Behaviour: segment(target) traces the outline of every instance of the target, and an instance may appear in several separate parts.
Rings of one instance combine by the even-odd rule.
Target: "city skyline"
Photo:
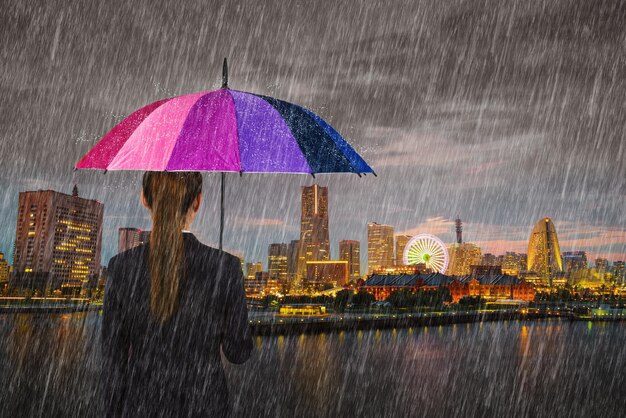
[[[412,235],[407,235],[407,232],[411,232],[414,236],[420,233],[436,233],[437,236],[450,237],[454,235],[454,239],[450,238],[449,242],[444,239],[445,244],[453,247],[458,237],[458,234],[456,230],[459,219],[446,219],[440,217],[436,218],[432,218],[427,220],[426,224],[430,222],[433,224],[427,226],[427,225],[423,224],[415,228],[411,228],[406,230],[397,232],[393,230],[393,225],[389,225],[392,229],[392,235],[395,239],[409,237]],[[525,254],[528,252],[529,239],[525,241],[517,241],[515,245],[509,248],[504,247],[506,241],[489,240],[485,241],[472,242],[471,245],[477,245],[484,254],[491,254],[501,256],[511,252]],[[626,254],[617,253],[615,258],[606,257],[601,254],[594,256],[587,251],[578,249],[580,247],[568,249],[566,246],[566,250],[562,250],[563,253],[579,252],[581,251],[589,254],[589,265],[596,265],[591,263],[598,259],[605,260],[612,264],[617,261],[624,261],[626,258]],[[120,242],[122,231],[135,231],[143,236],[148,233],[150,228],[145,229],[132,226],[128,226],[126,227],[120,227],[117,232],[116,242],[117,252],[119,251],[121,243]],[[340,260],[340,245],[342,241],[346,241],[346,239],[341,239],[335,242],[331,239],[329,243],[331,254],[330,260]],[[261,260],[264,266],[269,268],[269,264],[268,260],[270,255],[269,249],[261,258],[256,259],[245,254],[241,255],[244,257],[246,264]],[[501,252],[488,251],[479,244],[484,243],[497,242],[498,245],[490,248],[497,248],[501,250]],[[367,251],[361,251],[361,260],[365,257],[365,264],[361,261],[362,272],[368,264],[368,258]],[[7,260],[11,265],[13,262],[12,257],[13,253],[11,252],[6,253]],[[146,241],[136,237],[134,246]],[[21,193],[30,192],[52,191],[54,193],[63,193],[54,191],[47,189],[49,190],[25,191]],[[310,190],[317,183],[315,183],[309,187],[305,187],[302,189],[304,197],[305,190]],[[269,248],[270,247],[277,244],[288,246],[288,243],[268,243]],[[380,225],[376,222],[370,221],[365,226],[373,224]],[[392,248],[391,250],[395,255],[397,252],[397,248]],[[365,243],[366,243],[365,248],[370,248],[367,244],[368,240],[366,238]],[[102,247],[104,248],[107,244],[103,242]],[[330,212],[331,211],[330,207],[325,209]],[[546,218],[542,218],[538,223],[540,223]],[[103,257],[102,260],[108,260],[108,258]],[[103,265],[107,265],[105,261],[102,261]],[[242,253],[234,251],[235,254],[240,254]],[[290,240],[294,242],[299,242],[296,240]],[[397,261],[394,255],[394,261],[397,262]],[[272,224],[271,219],[268,224]],[[450,231],[446,230],[449,226]],[[353,240],[359,242],[361,240]],[[326,196],[328,193],[326,190]],[[353,241],[348,239],[347,241]]]
[[[230,59],[230,86],[298,103],[315,111],[334,125],[375,170],[379,176],[318,175],[315,180],[331,188],[331,242],[348,239],[366,240],[366,223],[372,221],[393,225],[397,234],[433,233],[447,242],[454,242],[453,219],[460,215],[465,221],[467,239],[487,252],[524,251],[530,226],[546,215],[554,220],[563,250],[585,250],[591,259],[619,260],[626,251],[626,145],[623,140],[626,63],[617,57],[623,49],[624,16],[610,9],[564,0],[518,7],[514,1],[489,1],[472,5],[462,2],[439,4],[403,1],[346,8],[339,3],[310,5],[309,14],[266,1],[221,5],[219,24],[209,8],[195,8],[191,5],[164,5],[163,14],[152,14],[140,4],[119,15],[119,30],[111,32],[106,20],[92,17],[127,9],[114,1],[99,9],[88,3],[66,7],[34,6],[31,12],[18,7],[3,10],[0,28],[5,54],[0,81],[2,144],[0,185],[6,193],[0,209],[0,251],[12,255],[18,191],[48,189],[69,193],[76,183],[84,196],[106,202],[103,260],[113,256],[118,227],[150,228],[150,218],[139,202],[140,173],[71,171],[74,165],[114,124],[140,106],[162,98],[219,87],[223,57]],[[227,174],[225,248],[255,259],[264,259],[268,244],[296,237],[298,203],[290,200],[298,189],[311,184],[311,176]],[[203,206],[193,231],[208,245],[218,244],[218,174],[206,174]],[[148,27],[158,27],[162,36],[151,36]],[[170,14],[186,22],[162,20]],[[336,244],[330,258],[338,258]],[[89,21],[89,26],[70,24]]]

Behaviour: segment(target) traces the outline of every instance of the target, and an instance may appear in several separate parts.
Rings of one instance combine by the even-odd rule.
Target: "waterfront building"
[[[535,297],[535,291],[532,285],[519,278],[502,274],[496,275],[469,276],[456,278],[438,273],[430,274],[371,275],[361,288],[369,292],[378,300],[386,300],[394,290],[407,290],[414,292],[421,290],[435,290],[441,287],[446,287],[450,292],[452,303],[457,303],[461,298],[471,296],[479,296],[486,300],[509,299],[528,301],[533,301]]]
[[[6,259],[5,258],[4,253],[0,252],[0,289],[6,284],[7,284],[9,278],[10,268]]]
[[[563,252],[562,256],[562,260],[563,271],[569,273],[579,271],[588,268],[588,263],[585,251],[574,251],[572,252]]]
[[[442,286],[446,287],[455,281],[452,277],[439,273],[432,273],[428,274],[374,274],[368,277],[364,284],[360,289],[364,290],[372,294],[376,300],[382,301],[387,299],[393,291],[406,290],[416,292],[419,290],[435,290]]]
[[[395,240],[395,266],[404,266],[404,251],[412,236],[408,235],[396,235]]]
[[[562,261],[556,229],[551,219],[546,217],[537,222],[532,231],[529,240],[528,251],[527,270],[535,272],[552,286],[552,279],[556,273],[562,272]]]
[[[131,227],[123,227],[118,229],[118,253],[126,251],[130,249],[149,242],[150,238],[151,231],[144,231],[140,229]]]
[[[302,187],[300,235],[298,257],[298,275],[302,278],[306,273],[306,263],[309,261],[322,261],[329,260],[330,256],[330,246],[328,220],[328,188],[315,184],[308,187],[306,186]]]
[[[448,247],[449,259],[449,264],[445,274],[453,276],[462,276],[469,275],[470,273],[471,266],[481,264],[481,250],[477,245],[469,243],[454,243]]]
[[[595,266],[596,270],[599,274],[603,274],[609,271],[609,263],[607,259],[603,258],[596,258],[595,262]]]
[[[344,260],[339,260],[335,261],[307,261],[307,272],[305,276],[307,284],[319,284],[326,283],[333,284],[333,286],[343,286],[347,284],[348,280],[348,262]]]
[[[71,195],[49,190],[19,192],[18,214],[17,218],[12,286],[45,289],[61,289],[66,293],[75,292],[88,283],[97,281],[100,269],[102,223],[104,207],[100,201],[79,197],[77,186]]]
[[[288,249],[288,245],[283,243],[273,243],[269,245],[268,252],[268,270],[269,278],[284,281],[287,279]]]
[[[277,279],[271,279],[267,271],[258,271],[251,277],[246,277],[244,281],[244,289],[247,296],[261,296],[265,294],[274,294],[279,292],[279,283]],[[254,264],[253,262],[248,264]]]
[[[374,270],[383,267],[390,267],[394,265],[394,231],[392,226],[380,224],[373,222],[368,224],[368,275],[373,273]]]
[[[361,277],[360,270],[360,242],[356,240],[343,240],[339,242],[339,259],[348,263],[348,276],[349,280],[357,280]]]
[[[500,299],[522,300],[527,302],[534,301],[535,295],[535,291],[534,286],[520,278],[503,274],[486,274],[488,275],[472,276],[463,277],[449,286],[454,301],[466,296],[473,297],[481,297],[482,299],[494,301]]]
[[[261,272],[263,269],[262,263],[263,262],[260,261],[256,262],[250,262],[246,263],[246,271],[245,275],[246,279],[254,279],[257,272]]]

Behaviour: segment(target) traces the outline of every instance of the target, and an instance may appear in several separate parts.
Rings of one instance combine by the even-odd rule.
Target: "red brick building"
[[[533,301],[535,297],[535,291],[532,285],[519,278],[502,274],[496,275],[470,276],[455,278],[438,273],[428,274],[371,275],[361,288],[372,294],[376,300],[386,300],[393,291],[405,289],[415,292],[419,290],[435,290],[442,286],[447,287],[452,297],[452,303],[456,303],[465,296],[479,296],[487,300],[506,299],[511,299],[527,301]]]

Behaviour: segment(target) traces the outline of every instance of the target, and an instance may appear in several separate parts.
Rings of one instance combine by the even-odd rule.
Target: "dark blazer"
[[[230,362],[240,364],[249,359],[253,346],[248,321],[241,264],[238,258],[223,251],[203,245],[190,233],[184,233],[185,268],[180,280],[178,309],[173,316],[163,323],[152,318],[150,311],[150,279],[148,265],[148,243],[117,255],[111,259],[108,266],[103,311],[102,342],[103,363],[102,368],[102,396],[106,416],[158,416],[162,417],[223,416],[229,413],[228,392],[219,348]]]

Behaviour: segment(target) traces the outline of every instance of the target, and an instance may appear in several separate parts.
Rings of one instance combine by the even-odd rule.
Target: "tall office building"
[[[540,278],[548,282],[552,287],[552,279],[558,273],[562,272],[562,260],[556,230],[554,225],[550,218],[541,218],[535,225],[531,233],[529,240],[527,266],[527,270],[537,273]]]
[[[349,280],[357,280],[361,277],[360,270],[360,242],[356,240],[343,240],[339,242],[339,259],[343,261],[347,261],[348,265],[348,276]]]
[[[390,267],[394,265],[394,231],[392,226],[380,224],[374,222],[368,224],[368,274],[372,274],[374,270],[384,267]]]
[[[449,259],[449,264],[445,274],[452,276],[465,276],[470,275],[472,266],[476,266],[481,265],[482,258],[481,254],[481,250],[477,245],[469,243],[454,243],[448,247]]]
[[[125,227],[123,228],[119,228],[118,233],[118,253],[126,251],[130,249],[149,242],[150,238],[151,231],[144,231],[137,228]]]
[[[575,251],[571,252],[563,252],[562,257],[562,263],[563,271],[570,273],[581,270],[587,268],[588,263],[585,251]]]
[[[288,261],[288,245],[283,243],[273,243],[269,245],[268,252],[268,273],[270,279],[286,280],[288,275],[287,267]]]
[[[0,252],[0,287],[7,283],[9,278],[10,267],[9,267],[8,263],[5,258],[4,253]]]
[[[296,280],[298,273],[298,258],[299,244],[299,240],[292,240],[289,244],[287,250],[287,273],[289,280]]]
[[[482,257],[481,250],[477,245],[469,243],[463,242],[462,231],[463,231],[461,218],[457,218],[455,222],[456,242],[448,247],[449,259],[449,264],[445,274],[452,276],[465,276],[470,275],[472,266],[479,266],[482,262]]]
[[[104,207],[100,202],[79,197],[76,185],[71,195],[49,190],[20,192],[16,232],[14,266],[15,285],[20,287],[55,288],[67,288],[71,291],[81,287],[91,281],[96,281],[100,270],[102,224]]]
[[[412,237],[408,235],[397,235],[395,238],[395,266],[404,266],[404,261],[403,257],[406,246]]]
[[[299,245],[298,264],[298,272],[301,278],[306,274],[306,261],[322,261],[329,260],[330,256],[330,248],[328,218],[328,188],[315,185],[302,188],[301,224]]]

